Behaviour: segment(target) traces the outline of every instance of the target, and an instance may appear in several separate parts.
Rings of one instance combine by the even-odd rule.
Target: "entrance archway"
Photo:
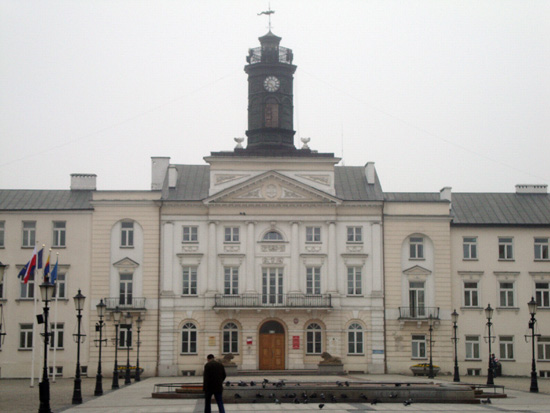
[[[271,320],[266,322],[260,327],[259,342],[259,370],[284,370],[285,366],[285,331],[283,325],[277,321]]]

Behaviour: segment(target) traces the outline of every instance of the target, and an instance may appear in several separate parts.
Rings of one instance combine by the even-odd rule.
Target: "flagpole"
[[[55,301],[54,323],[54,336],[57,341],[58,338],[57,333],[58,323],[57,325],[58,313],[58,303],[59,291],[56,286],[54,290],[56,294]],[[53,349],[54,354],[53,355],[53,382],[55,382],[56,376],[56,351],[58,346],[58,342],[54,341],[51,342],[56,344],[55,345]],[[56,280],[54,280],[53,284],[55,285]],[[48,257],[48,261],[49,263],[49,259]],[[57,255],[59,255],[58,252]]]
[[[33,339],[31,363],[31,375],[30,388],[34,387],[35,358],[35,354],[37,326],[37,320],[36,316],[37,310],[37,302],[38,298],[37,289],[38,279],[37,275],[38,272],[36,268],[36,264],[33,270],[34,286],[34,294],[33,292],[34,300],[34,313],[35,317],[33,319]],[[33,266],[32,265],[32,260],[36,253],[36,244],[33,253],[33,257],[31,257],[31,261],[29,263],[29,267]],[[31,271],[31,268],[28,268],[27,271]],[[40,374],[38,370],[38,375]],[[38,379],[39,380],[39,375]]]

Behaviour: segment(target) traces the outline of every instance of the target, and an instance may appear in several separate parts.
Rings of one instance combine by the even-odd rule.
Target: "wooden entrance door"
[[[285,334],[260,334],[259,349],[260,347],[259,366],[260,370],[284,370],[285,362]]]

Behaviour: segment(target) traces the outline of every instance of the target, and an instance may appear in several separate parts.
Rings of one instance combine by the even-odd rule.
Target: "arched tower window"
[[[264,111],[264,127],[269,128],[275,128],[279,127],[279,104],[276,99],[271,98],[266,100]]]

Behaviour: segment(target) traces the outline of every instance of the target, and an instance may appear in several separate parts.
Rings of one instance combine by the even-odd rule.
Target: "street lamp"
[[[74,387],[72,400],[72,404],[82,404],[81,383],[80,353],[80,346],[82,334],[81,333],[81,326],[82,312],[85,300],[85,296],[81,294],[81,290],[79,289],[77,294],[74,298],[74,302],[77,313],[77,333],[75,336],[77,343],[77,354],[76,373],[74,383]]]
[[[2,345],[6,334],[3,330],[4,320],[3,309],[3,305],[0,301],[0,345]],[[3,264],[0,260],[0,288],[1,286],[0,295],[0,300],[3,296],[3,292],[4,292],[3,282],[5,271],[7,267],[7,265]]]
[[[454,332],[452,340],[454,341],[454,375],[453,382],[460,382],[458,363],[457,352],[457,343],[458,339],[457,334],[457,323],[459,315],[456,311],[456,308],[451,315],[453,326],[453,330]]]
[[[433,365],[432,354],[432,342],[433,322],[433,318],[431,314],[430,314],[428,318],[429,330],[429,340],[430,358],[429,363],[430,361],[429,367],[429,371],[428,378],[434,379],[432,378],[436,377],[434,375]]]
[[[120,310],[117,306],[113,312],[113,322],[115,326],[115,352],[114,369],[113,374],[112,389],[119,389],[118,376],[117,352],[118,348],[118,335],[120,320],[122,314]]]
[[[48,304],[52,299],[55,287],[48,281],[40,284],[40,291],[42,300],[44,304],[43,316],[38,314],[37,318],[39,323],[44,323],[44,355],[43,374],[42,381],[39,385],[39,398],[40,402],[39,407],[39,413],[51,413],[50,402],[50,388],[48,376],[48,370],[47,359],[49,338],[48,327],[48,313],[49,311]]]
[[[535,357],[535,337],[541,336],[539,334],[535,334],[535,325],[536,321],[535,316],[537,309],[537,304],[533,297],[528,304],[529,312],[531,316],[531,320],[529,322],[529,328],[531,329],[532,351],[532,362],[531,377],[530,392],[537,393],[539,392],[538,386],[536,366]]]
[[[139,382],[140,380],[140,376],[139,357],[139,351],[141,342],[140,341],[140,330],[142,325],[143,319],[142,321],[140,314],[136,320],[137,334],[137,359],[136,364],[135,381]]]
[[[102,329],[104,324],[103,319],[105,314],[105,310],[106,306],[102,298],[99,304],[96,305],[99,321],[96,325],[96,331],[99,331],[99,340],[95,340],[99,342],[99,356],[97,372],[96,377],[96,385],[94,393],[95,396],[103,395],[102,382],[101,359],[102,353],[102,342],[104,341],[102,338]]]
[[[491,341],[493,337],[491,335],[491,327],[493,323],[491,321],[493,313],[493,307],[492,309],[489,303],[488,306],[485,310],[485,314],[487,319],[488,335],[489,355],[488,370],[487,381],[487,385],[494,385],[493,365],[493,361],[491,349]]]
[[[132,316],[130,312],[129,311],[126,315],[126,319],[127,329],[126,337],[127,357],[126,372],[125,377],[125,385],[131,384],[130,373],[130,361],[129,357],[131,342],[131,335]]]

